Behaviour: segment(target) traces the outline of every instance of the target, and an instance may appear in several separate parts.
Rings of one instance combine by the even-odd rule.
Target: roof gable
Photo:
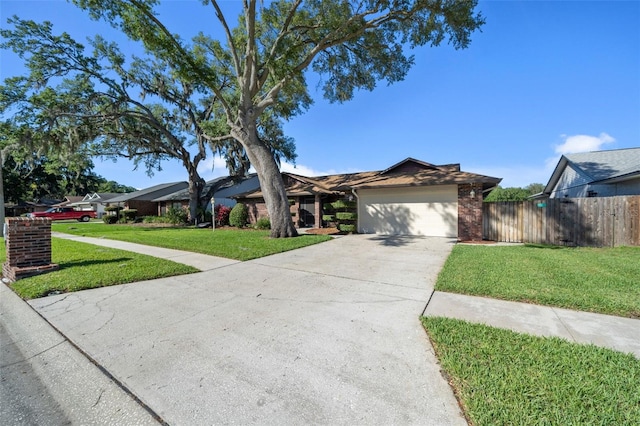
[[[409,157],[401,161],[380,172],[381,175],[392,173],[411,173],[416,171],[437,169],[439,167],[429,163],[415,159],[410,157]]]
[[[563,155],[558,162],[544,190],[544,194],[551,194],[555,189],[565,172],[567,167],[571,167],[574,171],[584,178],[586,183],[603,182],[614,182],[625,179],[625,177],[632,178],[640,173],[640,148],[629,148],[625,149],[569,154]]]

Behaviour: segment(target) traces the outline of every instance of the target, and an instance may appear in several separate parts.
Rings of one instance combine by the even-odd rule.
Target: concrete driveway
[[[437,274],[455,242],[444,238],[388,237],[357,235],[338,238],[329,242],[252,261],[229,264],[201,273],[48,297],[31,301],[32,306],[169,424],[416,424],[431,425],[466,424],[451,390],[440,373],[433,351],[418,319],[431,292]]]

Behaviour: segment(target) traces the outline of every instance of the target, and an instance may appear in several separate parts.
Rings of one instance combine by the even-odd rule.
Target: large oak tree
[[[482,16],[475,12],[476,0],[397,0],[387,1],[303,0],[259,2],[255,0],[243,0],[240,16],[235,26],[223,13],[218,1],[202,0],[203,13],[209,13],[225,34],[220,41],[203,31],[189,42],[171,32],[167,22],[162,22],[154,9],[160,2],[156,0],[72,0],[80,7],[89,11],[93,18],[106,20],[133,39],[142,41],[145,47],[157,57],[175,66],[180,79],[206,86],[216,97],[215,128],[241,144],[258,174],[271,222],[272,237],[287,237],[296,235],[282,178],[270,148],[260,136],[259,123],[264,116],[286,120],[308,108],[312,101],[307,85],[305,72],[312,71],[322,76],[324,96],[332,101],[348,101],[357,89],[373,89],[379,79],[392,83],[403,79],[413,63],[413,57],[406,53],[407,49],[425,45],[436,46],[446,40],[456,48],[465,48],[469,43],[471,34],[484,23]]]
[[[92,50],[87,49],[65,33],[54,35],[50,24],[12,18],[8,21],[14,28],[0,30],[4,40],[0,46],[12,49],[24,59],[28,74],[6,80],[0,88],[0,112],[11,115],[10,121],[16,126],[27,127],[50,145],[53,140],[76,152],[80,149],[104,157],[124,157],[132,159],[136,167],[143,164],[149,174],[161,169],[162,162],[170,158],[179,160],[188,173],[190,218],[194,220],[198,212],[212,196],[203,192],[205,185],[197,169],[210,150],[226,158],[231,175],[244,175],[250,166],[243,147],[226,133],[217,130],[214,115],[218,108],[216,95],[199,82],[181,79],[172,64],[160,57],[125,57],[116,46],[99,36],[90,41]],[[294,145],[283,134],[280,122],[265,114],[260,119],[258,127],[261,138],[276,160],[281,156],[289,160],[295,159]],[[221,81],[218,90],[224,90],[225,81]]]

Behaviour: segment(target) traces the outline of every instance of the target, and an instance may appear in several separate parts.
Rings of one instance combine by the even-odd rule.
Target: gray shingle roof
[[[189,200],[189,188],[188,188],[178,190],[178,191],[156,198],[151,201],[155,202],[170,201],[174,201]],[[223,184],[226,181],[230,179],[228,176],[224,176],[206,182],[205,186],[203,189],[203,193],[208,192],[212,186],[216,187]]]
[[[640,148],[629,148],[625,149],[569,154],[565,155],[568,161],[582,170],[595,181],[610,179],[640,171]]]
[[[175,191],[188,187],[188,182],[174,182],[170,183],[160,184],[134,192],[128,193],[109,199],[109,203],[124,202],[131,200],[142,200],[149,201],[167,193],[163,191],[170,190],[173,186]]]

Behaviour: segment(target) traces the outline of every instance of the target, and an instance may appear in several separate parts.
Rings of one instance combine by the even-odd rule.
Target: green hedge
[[[347,232],[352,233],[356,231],[356,225],[352,224],[339,224],[338,227],[339,230],[343,232]]]
[[[136,218],[137,214],[137,209],[123,209],[120,213],[122,217],[126,219],[127,220],[132,220]]]
[[[114,224],[118,222],[118,217],[113,215],[103,215],[102,219],[105,224]]]
[[[326,214],[322,216],[322,220],[324,221],[331,222],[335,221],[335,215]]]
[[[357,205],[356,201],[338,200],[330,204],[334,210],[340,210],[355,209]]]
[[[337,212],[336,215],[335,215],[338,220],[354,220],[357,218],[357,214],[353,212]]]

